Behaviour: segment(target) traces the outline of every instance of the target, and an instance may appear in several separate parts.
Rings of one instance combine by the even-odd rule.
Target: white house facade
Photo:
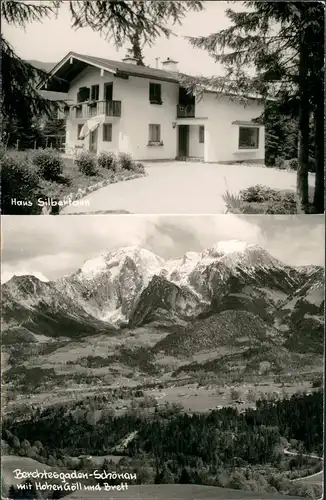
[[[175,61],[167,60],[164,64],[164,70],[138,66],[130,59],[118,62],[73,53],[69,53],[61,62],[54,67],[47,81],[42,84],[40,89],[65,92],[67,96],[67,104],[65,108],[66,124],[66,154],[72,154],[77,149],[82,149],[97,153],[104,151],[121,151],[130,153],[135,160],[155,160],[196,159],[208,162],[233,163],[239,161],[246,161],[264,163],[264,127],[252,121],[263,113],[263,105],[256,98],[249,99],[245,106],[237,100],[231,100],[227,95],[218,95],[210,91],[205,92],[200,100],[188,94],[180,85]],[[103,124],[83,139],[79,139],[82,127],[90,118],[101,115]]]

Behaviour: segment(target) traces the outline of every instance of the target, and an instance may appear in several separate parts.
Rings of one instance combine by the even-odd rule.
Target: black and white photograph
[[[73,217],[2,216],[3,250],[2,275],[2,428],[2,478],[3,498],[181,500],[322,498],[323,460],[324,217],[316,215],[288,216],[225,216],[86,215]]]
[[[2,32],[2,109],[3,123],[1,137],[2,213],[8,215],[121,214],[324,214],[324,7],[323,2],[129,1],[98,0],[40,1],[3,0],[1,4]]]
[[[325,3],[317,1],[36,0],[3,0],[0,4],[1,28],[1,113],[0,144],[1,202],[1,499],[6,500],[292,500],[324,498],[325,238],[324,146]]]

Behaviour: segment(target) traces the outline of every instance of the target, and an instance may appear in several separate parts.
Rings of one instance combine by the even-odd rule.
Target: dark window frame
[[[104,83],[104,101],[109,102],[113,100],[113,82],[108,82]],[[110,92],[112,95],[111,99],[107,99],[107,88],[110,88],[111,90],[111,92]]]
[[[82,140],[84,139],[79,139],[80,133],[84,124],[77,124],[77,140]]]
[[[156,83],[150,82],[149,85],[149,99],[151,104],[162,104],[162,86],[160,83]]]
[[[99,84],[95,84],[97,85],[92,85],[90,88],[90,100],[93,101],[98,101],[99,99]]]
[[[113,128],[112,123],[105,123],[103,124],[102,137],[102,141],[105,142],[112,142],[113,130]],[[107,138],[106,131],[109,130],[109,138]]]
[[[200,144],[204,144],[205,140],[205,127],[200,125],[199,128],[199,142]]]
[[[149,143],[156,143],[161,142],[161,125],[159,124],[149,124]],[[155,137],[158,130],[158,139],[152,137]],[[156,127],[158,128],[153,128]],[[157,132],[154,132],[155,131]]]
[[[238,149],[241,150],[245,149],[258,150],[259,148],[259,133],[260,129],[259,127],[239,126],[238,146]],[[248,141],[244,146],[241,142],[241,131],[243,130],[247,130],[254,131],[256,134],[255,140],[255,144],[254,146],[248,145]]]

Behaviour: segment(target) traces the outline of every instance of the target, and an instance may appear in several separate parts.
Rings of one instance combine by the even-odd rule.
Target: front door
[[[98,134],[98,129],[95,130],[90,133],[89,151],[92,153],[96,154],[97,152]]]
[[[178,142],[178,156],[181,157],[187,157],[189,154],[189,125],[179,125],[178,128],[178,135],[179,133]]]

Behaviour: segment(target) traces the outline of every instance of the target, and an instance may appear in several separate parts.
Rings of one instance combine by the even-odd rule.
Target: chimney
[[[171,58],[167,58],[167,60],[162,62],[162,69],[172,72],[178,72],[178,62],[170,59]]]
[[[137,59],[136,59],[132,57],[126,56],[122,61],[126,63],[131,64],[137,65]]]

